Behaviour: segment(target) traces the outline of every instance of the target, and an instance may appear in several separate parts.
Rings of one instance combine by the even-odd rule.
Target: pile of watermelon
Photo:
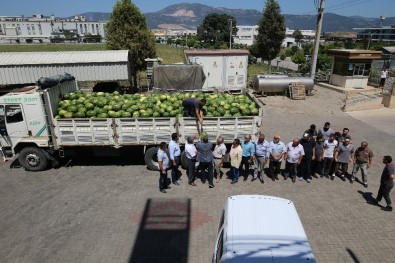
[[[219,94],[213,93],[171,93],[165,94],[161,93],[143,94],[119,94],[119,92],[108,93],[100,92],[85,93],[81,91],[76,91],[64,95],[58,106],[56,118],[141,118],[164,117],[183,117],[183,112],[182,101],[186,98],[206,98],[206,105],[202,108],[206,117],[234,117],[258,115],[258,109],[255,103],[248,96],[244,95]]]

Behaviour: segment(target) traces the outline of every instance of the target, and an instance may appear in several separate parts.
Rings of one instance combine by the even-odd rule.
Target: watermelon
[[[182,93],[181,92],[166,94],[154,93],[156,94],[121,94],[118,92],[109,93],[99,92],[85,93],[81,91],[75,91],[75,92],[64,94],[58,105],[56,113],[57,118],[93,118],[97,117],[102,118],[112,118],[129,117],[140,118],[138,117],[148,118],[153,117],[157,118],[161,116],[166,117],[183,117],[183,111],[182,101],[186,98],[206,98],[206,104],[203,108],[204,115],[208,117],[255,116],[259,114],[259,108],[247,95],[239,95],[212,93],[192,93],[188,92]]]

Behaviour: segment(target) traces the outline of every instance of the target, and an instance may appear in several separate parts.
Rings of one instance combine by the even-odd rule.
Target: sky
[[[0,0],[0,16],[7,16],[20,15],[31,16],[34,14],[42,14],[46,16],[53,14],[58,17],[66,17],[87,12],[111,12],[116,0],[16,0],[12,1],[4,0]],[[377,18],[381,16],[391,17],[395,16],[395,0],[326,0],[324,12],[329,12],[347,16],[360,16],[373,18]],[[254,9],[262,11],[264,7],[265,0],[203,0],[199,1],[185,0],[131,0],[143,13],[160,11],[162,9],[170,5],[184,2],[195,3],[199,3],[214,7],[223,7],[233,9]],[[280,5],[283,14],[295,14],[299,15],[308,14],[316,14],[315,2],[320,2],[320,0],[277,0]]]

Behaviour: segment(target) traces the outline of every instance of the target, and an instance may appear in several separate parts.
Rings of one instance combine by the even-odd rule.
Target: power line
[[[371,1],[373,0],[346,0],[346,1],[332,5],[326,7],[326,11],[331,11],[346,8],[348,7],[360,5]],[[312,11],[305,12],[300,14],[301,15],[317,14],[317,10],[312,10]],[[314,0],[314,4],[316,8],[317,9],[318,9],[319,4],[319,0]]]

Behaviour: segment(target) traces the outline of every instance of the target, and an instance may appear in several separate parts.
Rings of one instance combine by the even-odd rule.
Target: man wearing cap
[[[214,163],[214,169],[216,173],[216,178],[217,178],[216,182],[219,183],[220,180],[222,175],[221,167],[223,167],[225,154],[226,154],[227,149],[224,143],[224,140],[222,136],[219,136],[217,139],[215,147],[213,151]]]
[[[203,119],[204,115],[203,114],[202,107],[206,104],[206,100],[205,99],[191,98],[187,98],[182,101],[184,116],[185,117],[196,117],[197,121],[201,124],[203,123]]]
[[[197,143],[196,147],[198,151],[198,155],[197,160],[199,161],[199,165],[202,171],[202,179],[203,181],[207,179],[208,179],[209,183],[209,188],[214,188],[213,179],[213,162],[212,145],[208,140],[208,136],[206,132],[202,132],[201,135],[201,140]],[[206,168],[208,171],[208,176],[206,173]]]
[[[322,164],[322,170],[321,177],[325,176],[325,177],[329,178],[329,174],[332,164],[333,161],[335,148],[337,147],[338,143],[335,139],[335,135],[331,134],[328,139],[324,141],[323,149],[322,154],[323,163]],[[330,180],[334,180],[334,176],[332,175]]]
[[[348,168],[348,163],[352,161],[355,149],[354,145],[350,143],[350,139],[345,137],[344,136],[344,141],[336,148],[334,157],[336,164],[335,162],[334,174],[331,176],[335,176],[339,171],[339,167],[341,171],[339,175],[342,180],[345,181],[345,175],[347,174]]]
[[[254,167],[254,172],[253,177],[251,181],[255,181],[258,178],[260,178],[261,183],[264,183],[264,178],[263,178],[265,174],[264,172],[264,168],[270,156],[270,147],[269,143],[265,140],[265,135],[262,133],[260,133],[258,138],[255,142],[255,146]]]
[[[195,167],[197,154],[197,150],[194,144],[194,137],[191,137],[191,136],[187,138],[187,142],[185,145],[185,151],[187,160],[188,178],[188,184],[192,186],[196,186],[195,182],[194,184],[195,176]]]
[[[361,169],[362,179],[363,183],[366,189],[368,186],[367,180],[368,174],[368,170],[370,167],[372,162],[372,158],[374,157],[373,153],[368,147],[368,143],[365,141],[363,141],[360,146],[355,152],[353,160],[354,168],[353,166],[352,177],[349,183],[351,183],[356,180],[355,179],[356,173],[357,173],[359,169]]]
[[[310,137],[309,133],[304,133],[303,138],[299,141],[302,146],[304,150],[305,154],[303,157],[300,167],[299,181],[303,176],[303,179],[307,181],[309,184],[312,178],[312,162],[315,158],[315,140],[311,140]]]
[[[178,169],[180,165],[181,156],[181,152],[180,147],[178,142],[179,136],[176,132],[171,135],[172,140],[169,143],[169,152],[170,160],[172,167],[171,176],[173,185],[179,185],[178,181],[180,178],[179,174],[181,174],[181,173]]]

